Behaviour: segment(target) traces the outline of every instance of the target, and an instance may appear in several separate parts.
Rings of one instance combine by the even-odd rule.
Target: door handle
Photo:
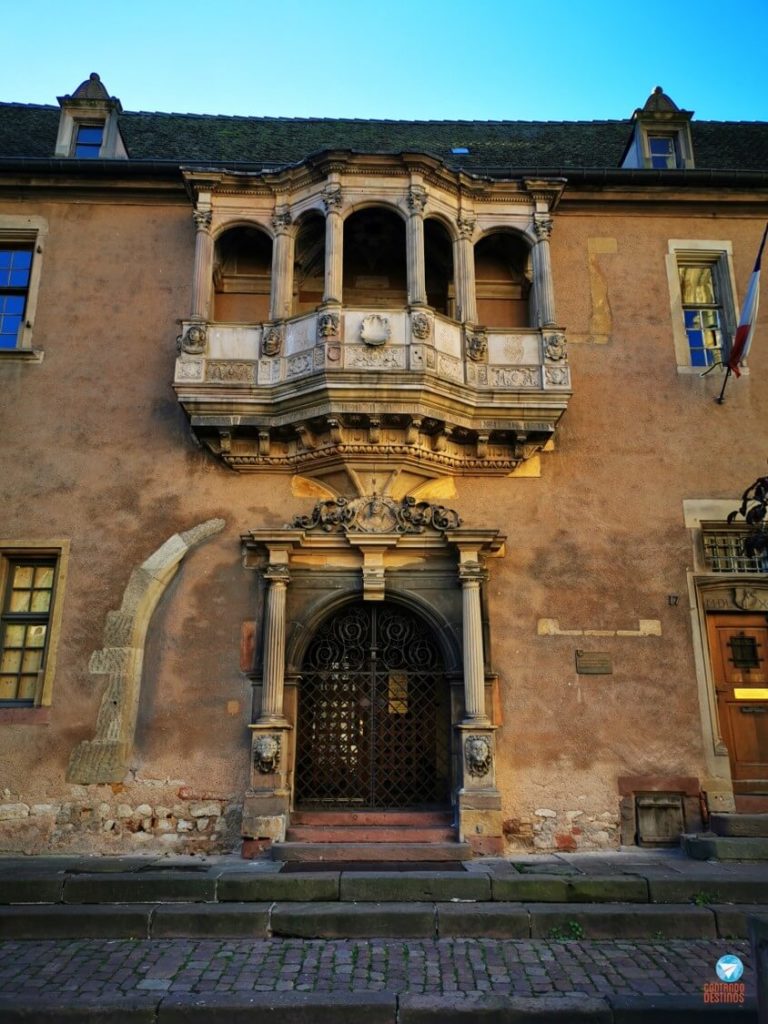
[[[739,709],[741,713],[746,714],[768,714],[768,707],[755,707],[741,706]]]

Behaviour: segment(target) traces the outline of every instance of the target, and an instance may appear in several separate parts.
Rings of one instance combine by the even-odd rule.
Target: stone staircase
[[[683,850],[693,859],[702,860],[768,861],[768,813],[755,812],[749,813],[740,809],[737,802],[737,814],[716,813],[711,815],[709,824],[710,828],[707,833],[684,835],[682,839]],[[745,807],[745,801],[753,801],[752,806],[759,805],[753,802],[764,798],[748,798],[741,798],[741,807]]]
[[[433,811],[332,811],[297,811],[292,814],[285,841],[272,846],[272,855],[275,860],[286,862],[347,864],[352,863],[415,863],[436,864],[471,860],[472,852],[468,843],[459,841],[449,813]]]

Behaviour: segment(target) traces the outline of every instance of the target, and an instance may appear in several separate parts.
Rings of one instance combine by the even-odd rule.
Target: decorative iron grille
[[[768,572],[768,556],[763,552],[756,552],[750,556],[745,549],[744,542],[749,534],[748,529],[740,525],[731,526],[724,523],[702,523],[702,530],[705,558],[708,568],[714,572],[735,574]]]
[[[450,716],[449,693],[441,654],[428,626],[410,611],[386,604],[356,604],[337,613],[319,628],[309,647],[302,667],[297,728],[296,801],[300,806],[388,808],[446,806],[450,792]]]

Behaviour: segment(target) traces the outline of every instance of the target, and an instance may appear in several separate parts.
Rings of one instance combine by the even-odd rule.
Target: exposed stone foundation
[[[620,823],[618,811],[606,811],[593,816],[582,810],[557,811],[547,808],[537,808],[529,819],[523,817],[506,819],[503,824],[504,837],[507,841],[507,853],[522,852],[565,852],[612,849],[620,846]]]
[[[163,853],[224,853],[239,849],[242,807],[225,796],[195,793],[190,788],[158,784],[156,788],[145,783],[134,786],[71,786],[66,800],[54,802],[26,802],[5,790],[0,807],[0,853],[38,854],[47,852],[96,854]]]

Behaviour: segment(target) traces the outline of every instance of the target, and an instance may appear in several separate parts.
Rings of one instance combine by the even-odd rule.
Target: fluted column
[[[270,564],[263,575],[268,582],[264,627],[263,680],[262,703],[259,724],[284,723],[283,701],[285,668],[286,609],[287,586],[290,580],[287,564]]]
[[[549,239],[552,231],[553,223],[551,216],[537,213],[534,217],[534,229],[537,237],[537,241],[533,249],[533,270],[538,326],[543,327],[551,326],[556,324],[554,294],[552,275]]]
[[[407,267],[408,285],[408,301],[410,306],[427,305],[425,274],[424,236],[424,210],[427,200],[427,192],[422,186],[415,186],[410,187],[407,198],[409,215],[406,226]]]
[[[469,561],[460,563],[459,574],[462,590],[464,690],[465,698],[466,722],[486,723],[485,698],[485,673],[480,589],[483,576],[482,568],[479,563]]]
[[[343,279],[343,220],[341,212],[342,202],[342,191],[340,185],[332,184],[324,189],[323,200],[326,211],[325,258],[325,283],[323,300],[324,304],[340,305],[342,301]]]
[[[271,319],[276,320],[285,319],[291,315],[293,287],[294,239],[291,229],[291,214],[287,206],[277,206],[272,221],[275,234],[273,249],[271,293]]]
[[[212,216],[210,208],[198,208],[192,213],[196,229],[195,245],[191,319],[206,322],[209,318],[210,295],[211,289],[213,265],[213,241],[210,231]]]
[[[474,214],[463,213],[459,217],[457,223],[459,231],[459,237],[456,243],[456,277],[457,305],[456,318],[460,321],[466,323],[477,323],[477,309],[473,237],[476,223]]]

